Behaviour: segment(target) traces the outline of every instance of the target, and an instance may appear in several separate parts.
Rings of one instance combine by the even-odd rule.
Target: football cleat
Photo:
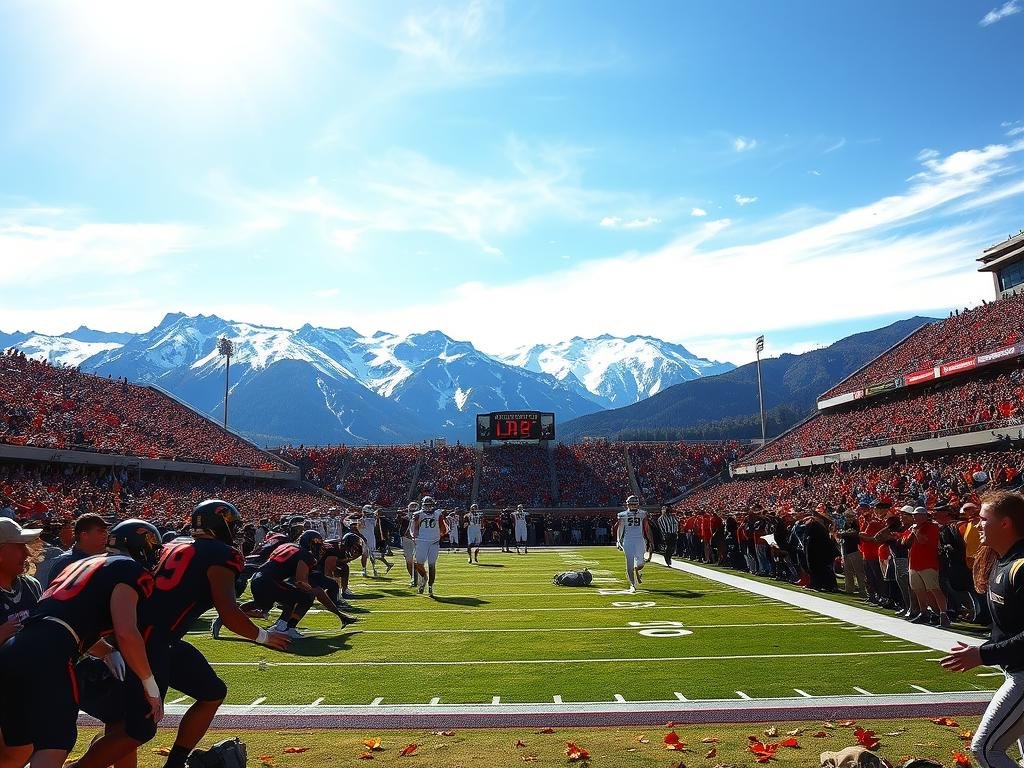
[[[215,639],[219,639],[222,626],[222,618],[218,615],[213,621],[210,628],[211,636]]]
[[[393,567],[394,563],[388,562],[389,563],[385,563],[386,568],[385,573],[385,575],[387,575]]]

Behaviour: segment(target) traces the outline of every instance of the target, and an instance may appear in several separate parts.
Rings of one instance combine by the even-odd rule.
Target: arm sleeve
[[[989,640],[980,647],[982,661],[987,665],[997,665],[1004,666],[1018,661],[1024,654],[1024,630],[998,641]],[[1010,568],[1009,577],[1010,587],[1006,602],[1019,606],[1024,605],[1024,559],[1017,559]]]

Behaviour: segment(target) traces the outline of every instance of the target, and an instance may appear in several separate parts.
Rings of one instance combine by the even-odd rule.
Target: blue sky
[[[401,332],[437,328],[489,351],[600,333],[653,335],[685,344],[700,355],[742,363],[752,358],[752,337],[766,333],[769,353],[802,350],[915,313],[936,315],[992,297],[991,278],[974,271],[980,250],[1024,228],[1024,71],[1016,54],[1024,27],[1024,2],[679,2],[395,3],[92,0],[88,3],[7,0],[0,10],[0,328],[59,333],[83,323],[105,330],[146,330],[169,311],[199,312],[268,325],[315,325]]]

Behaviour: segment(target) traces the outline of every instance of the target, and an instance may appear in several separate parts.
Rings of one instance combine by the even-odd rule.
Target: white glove
[[[120,681],[124,681],[125,677],[125,663],[120,652],[116,650],[113,650],[102,659],[110,671],[114,678]]]

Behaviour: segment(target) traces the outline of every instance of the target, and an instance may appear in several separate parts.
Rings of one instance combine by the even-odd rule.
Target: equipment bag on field
[[[187,759],[187,768],[245,768],[247,760],[246,753],[246,745],[237,738],[227,739],[214,744],[209,750],[194,750]]]
[[[592,582],[593,577],[587,568],[580,571],[569,571],[556,574],[553,578],[553,583],[560,586],[581,587],[588,587]]]

